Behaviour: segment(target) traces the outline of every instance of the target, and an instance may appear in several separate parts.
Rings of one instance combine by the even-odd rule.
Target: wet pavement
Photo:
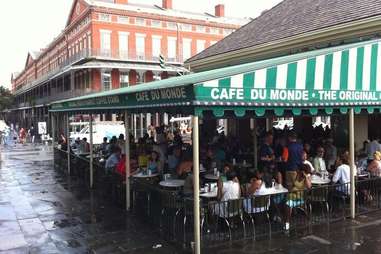
[[[18,146],[11,151],[1,148],[2,160],[0,168],[0,254],[25,253],[105,253],[109,254],[118,253],[184,253],[188,252],[165,242],[161,239],[160,235],[132,215],[117,207],[97,193],[89,191],[80,181],[68,178],[53,168],[52,153],[49,149],[35,148],[28,146]],[[258,239],[254,241],[238,241],[204,249],[203,253],[290,253],[294,254],[305,253],[381,253],[381,211],[358,217],[355,221],[349,220],[332,224],[326,224],[296,232],[292,232],[288,235],[282,234],[276,235],[269,239]],[[162,246],[158,248],[153,248],[158,244]]]
[[[115,206],[95,193],[88,190],[78,181],[68,179],[53,168],[52,153],[49,149],[36,148],[21,145],[9,150],[1,149],[2,160],[0,170],[0,253],[41,253],[45,254],[58,253],[181,253],[172,246],[162,241],[159,236],[148,227],[137,220],[134,216]],[[152,247],[160,243],[162,247],[156,249]]]

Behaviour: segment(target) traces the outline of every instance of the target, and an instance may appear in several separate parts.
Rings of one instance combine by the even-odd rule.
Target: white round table
[[[215,188],[215,190],[209,192],[205,192],[200,194],[200,197],[207,198],[216,198],[217,196],[217,188]]]
[[[218,181],[219,177],[213,174],[207,174],[203,177],[208,180]]]
[[[271,188],[263,194],[254,194],[254,196],[261,196],[274,195],[286,193],[290,192],[287,190],[289,189],[287,189],[281,185],[275,185],[275,186]]]
[[[311,183],[315,185],[323,185],[328,184],[332,181],[328,178],[324,179],[321,177],[315,175],[311,177]]]
[[[184,186],[185,181],[184,180],[170,179],[168,180],[167,180],[159,182],[159,185],[163,187],[172,188],[178,188]]]
[[[149,174],[144,174],[141,172],[138,173],[134,175],[132,175],[132,177],[139,178],[150,178],[159,176],[159,174],[157,173],[152,174],[148,175]]]

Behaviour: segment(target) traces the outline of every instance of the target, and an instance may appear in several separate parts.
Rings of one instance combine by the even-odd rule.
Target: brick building
[[[12,74],[12,90],[16,99],[10,121],[26,126],[39,121],[48,121],[48,107],[51,102],[96,92],[108,90],[166,78],[188,72],[182,62],[202,51],[234,31],[250,20],[224,17],[224,5],[216,5],[214,14],[204,13],[193,13],[185,11],[176,10],[172,8],[172,0],[163,0],[162,6],[137,4],[130,3],[126,0],[74,0],[65,29],[46,48],[36,52],[30,52],[27,56],[24,69],[19,73]],[[159,64],[159,55],[164,55],[167,65],[162,69]]]

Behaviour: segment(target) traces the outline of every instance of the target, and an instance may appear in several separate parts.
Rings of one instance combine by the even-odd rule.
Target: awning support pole
[[[350,199],[350,204],[351,218],[354,219],[356,214],[355,213],[355,159],[354,138],[354,109],[350,107],[349,112],[349,142],[350,170],[350,194],[351,192]]]
[[[194,192],[194,242],[195,240],[194,249],[194,253],[196,254],[200,254],[201,249],[200,246],[200,213],[199,190],[199,136],[199,117],[197,116],[193,116],[193,182],[194,188],[193,186]]]
[[[67,170],[69,176],[71,173],[71,165],[70,148],[70,128],[69,117],[69,113],[67,113],[66,116],[66,134],[67,152]]]
[[[131,206],[130,193],[130,147],[129,123],[128,118],[128,113],[129,112],[125,111],[124,121],[125,125],[125,160],[126,180],[126,210],[129,211]]]
[[[92,190],[93,186],[93,153],[93,114],[90,114],[89,117],[91,119],[89,119],[90,143],[90,187]]]
[[[252,118],[253,124],[252,132],[253,134],[253,155],[254,159],[253,161],[254,169],[257,170],[258,168],[258,142],[256,130],[257,128],[257,123],[255,117],[253,120]]]
[[[53,150],[54,152],[55,136],[55,115],[52,111],[51,116],[51,123],[52,129],[51,127],[52,132],[51,130],[52,144]],[[53,155],[53,159],[54,161],[54,157]]]

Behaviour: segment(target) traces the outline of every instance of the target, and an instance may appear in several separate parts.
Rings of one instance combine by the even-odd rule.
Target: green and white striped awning
[[[381,108],[381,40],[376,40],[369,41],[318,50],[208,71],[168,79],[94,94],[53,103],[50,110],[54,112],[86,111],[129,110],[136,112],[172,110],[186,109],[187,112],[202,115],[207,111],[212,111],[215,116],[221,117],[229,111],[233,111],[237,117],[253,113],[260,117],[269,111],[279,116],[290,112],[295,115],[299,115],[305,112],[315,115],[322,111],[328,114],[338,111],[344,114],[352,106],[357,114],[365,110],[371,113]]]
[[[303,108],[308,108],[315,112],[319,108],[326,108],[328,113],[332,112],[332,108],[344,107],[342,111],[346,111],[344,106],[355,106],[358,112],[363,107],[379,106],[381,99],[381,46],[379,41],[374,41],[364,45],[345,49],[335,48],[329,53],[302,58],[296,61],[280,63],[275,65],[227,77],[207,81],[196,85],[196,100],[199,105],[208,106],[239,106],[276,107],[280,115],[284,109],[291,108],[297,113]]]

